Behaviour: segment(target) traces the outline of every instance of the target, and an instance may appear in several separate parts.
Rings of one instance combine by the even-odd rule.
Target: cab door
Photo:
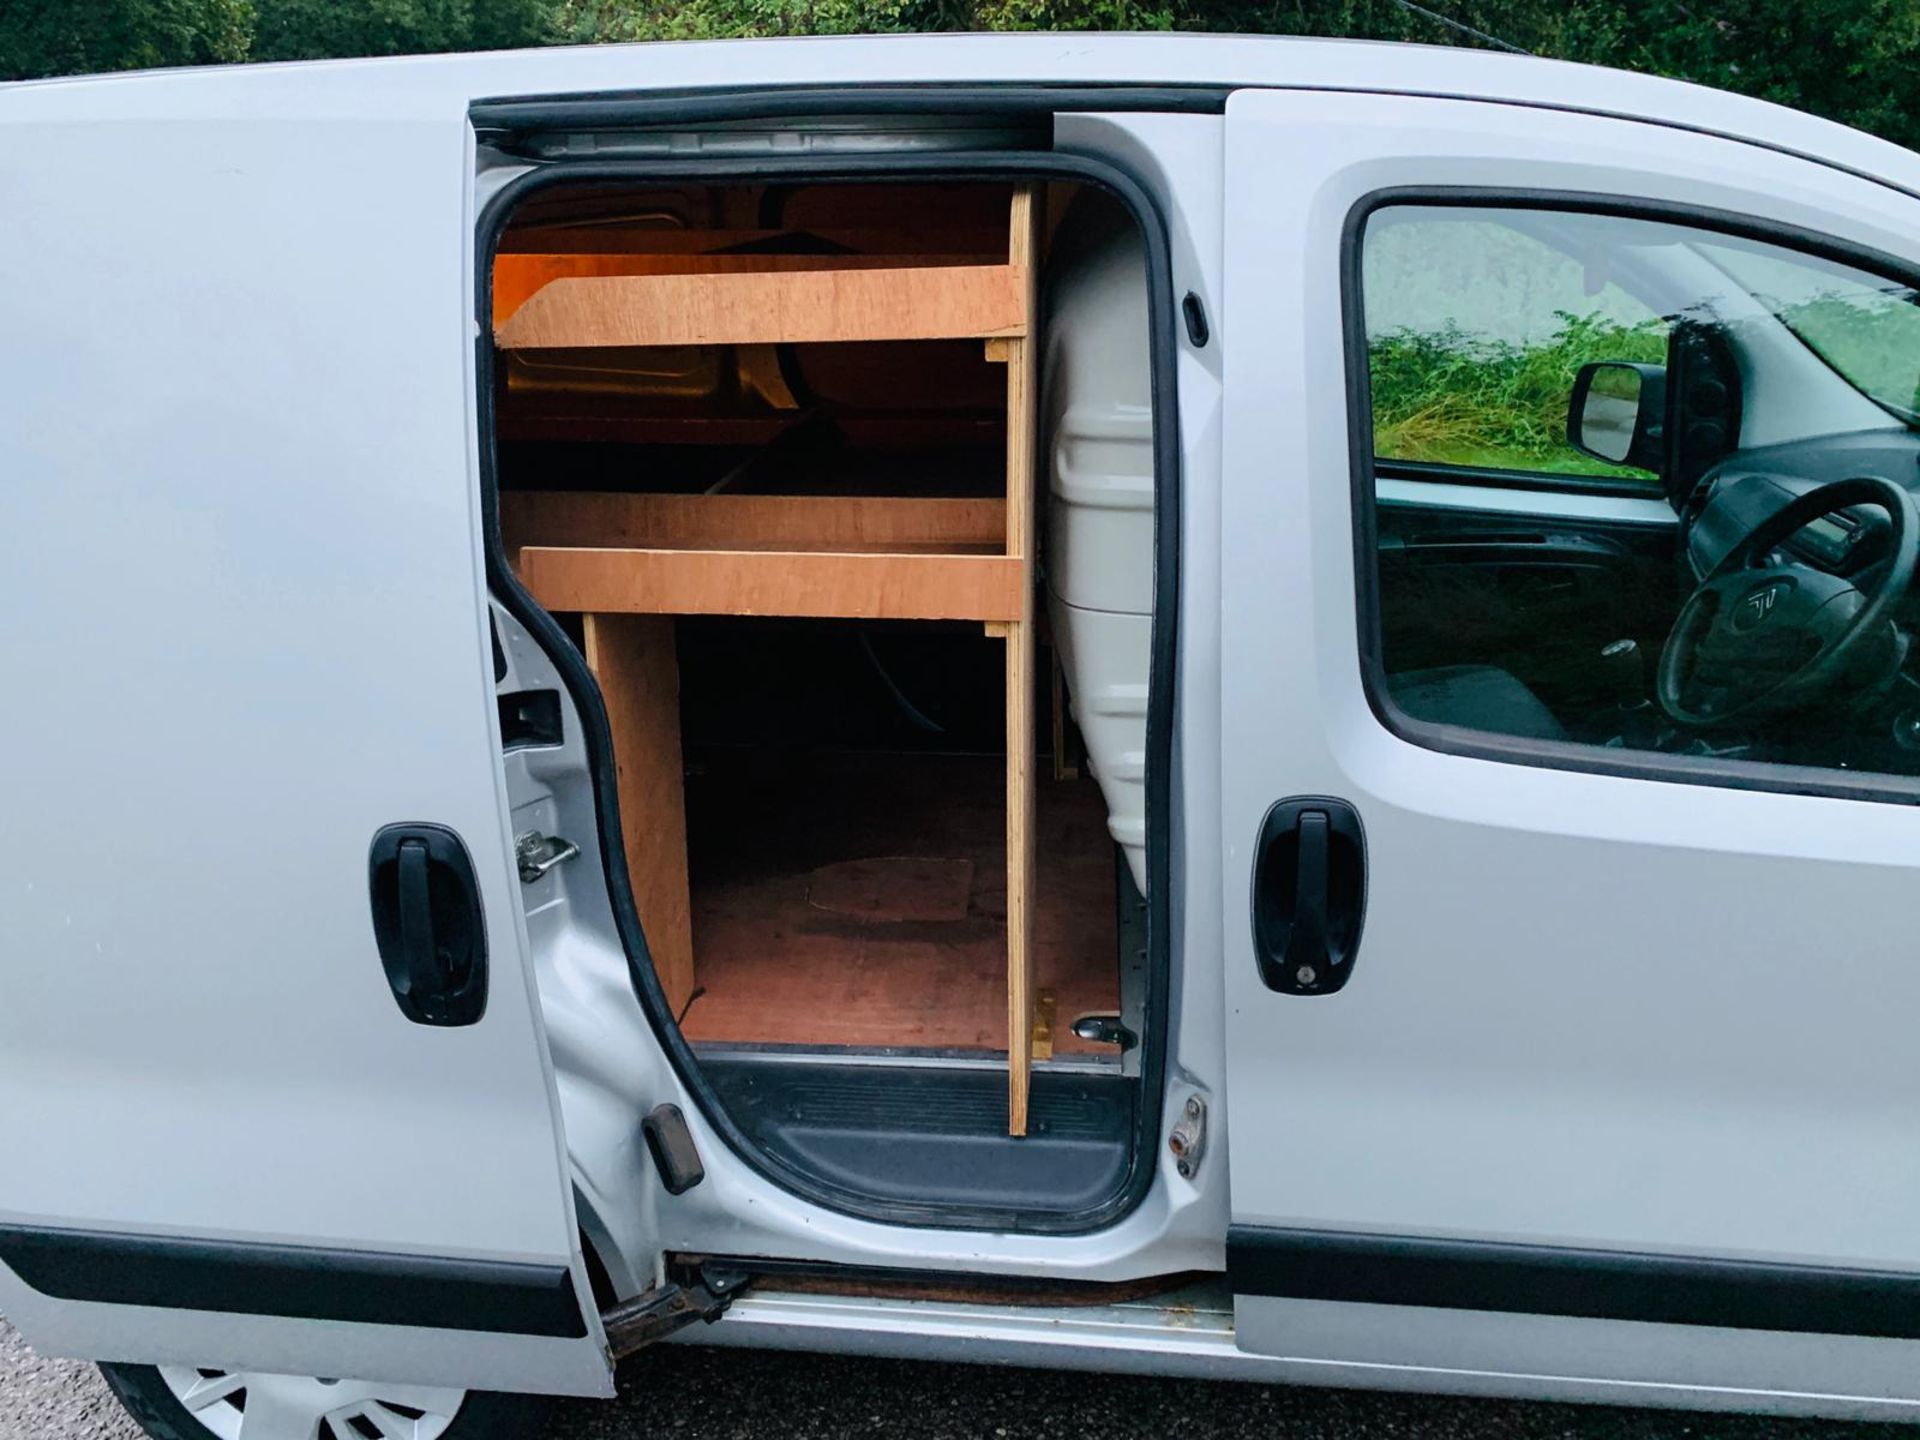
[[[1382,537],[1444,531],[1512,543],[1530,512],[1547,535],[1633,523],[1683,543],[1658,483],[1641,500],[1550,474],[1520,482],[1465,463],[1429,482],[1379,472],[1363,313],[1368,219],[1382,209],[1518,209],[1734,237],[1713,267],[1765,249],[1782,267],[1847,264],[1893,276],[1920,258],[1920,202],[1886,186],[1756,146],[1646,123],[1448,99],[1244,91],[1228,103],[1221,706],[1232,1217],[1229,1263],[1241,1347],[1289,1359],[1304,1379],[1829,1410],[1920,1397],[1920,1065],[1910,1035],[1920,996],[1911,917],[1920,886],[1920,822],[1911,780],[1695,751],[1624,752],[1562,705],[1456,712],[1451,723],[1413,723],[1380,664]],[[1487,258],[1408,251],[1422,305],[1490,281]],[[1621,283],[1639,240],[1572,251],[1571,307]],[[1896,454],[1903,426],[1834,392],[1834,428],[1870,430]],[[1752,390],[1745,433],[1761,435],[1805,397]],[[1481,355],[1533,345],[1526,332],[1488,329]],[[1289,950],[1289,924],[1317,943]],[[1621,623],[1646,597],[1620,595]],[[1409,503],[1441,519],[1410,525]]]
[[[474,465],[471,159],[461,106],[385,120],[367,96],[344,124],[298,86],[209,76],[134,80],[89,111],[85,83],[12,95],[0,118],[0,268],[23,279],[0,296],[10,358],[0,393],[0,528],[12,539],[0,574],[3,788],[12,841],[0,962],[0,1311],[46,1353],[499,1390],[610,1394],[610,1367],[580,1252],[552,1072],[530,974],[501,768]]]

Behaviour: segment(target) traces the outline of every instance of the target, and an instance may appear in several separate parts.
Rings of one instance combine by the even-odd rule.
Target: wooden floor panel
[[[1004,768],[1001,758],[715,751],[696,756],[687,784],[696,990],[682,1024],[690,1041],[1004,1051],[1006,1047]],[[1039,784],[1035,935],[1036,985],[1057,995],[1056,1053],[1115,1053],[1072,1037],[1068,1025],[1080,1013],[1118,1010],[1114,854],[1097,785],[1083,779]]]

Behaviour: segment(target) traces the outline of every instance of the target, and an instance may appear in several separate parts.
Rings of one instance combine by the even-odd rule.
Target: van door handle
[[[427,845],[423,837],[413,836],[401,839],[396,852],[396,880],[400,935],[399,942],[405,971],[407,994],[426,998],[446,989],[449,978],[440,966],[432,919],[431,882]]]
[[[1348,982],[1357,956],[1366,901],[1366,863],[1364,833],[1357,813],[1349,803],[1325,797],[1297,797],[1277,802],[1263,818],[1255,850],[1252,915],[1255,956],[1263,984],[1280,993],[1307,996],[1334,994]]]
[[[460,1027],[477,1022],[484,1013],[487,995],[486,935],[477,882],[467,849],[454,832],[442,826],[418,823],[386,826],[375,835],[369,854],[369,881],[375,939],[387,981],[403,1014],[418,1024]]]

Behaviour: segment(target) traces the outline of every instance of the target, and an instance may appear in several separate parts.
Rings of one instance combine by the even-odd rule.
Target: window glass
[[[1362,231],[1361,300],[1371,396],[1374,475],[1396,476],[1395,462],[1510,469],[1543,476],[1641,477],[1647,497],[1590,496],[1548,520],[1510,502],[1473,511],[1404,485],[1374,500],[1380,698],[1403,719],[1463,735],[1884,775],[1920,776],[1920,675],[1912,585],[1920,552],[1920,305],[1907,281],[1776,245],[1682,224],[1562,211],[1396,205],[1373,214]]]
[[[1476,210],[1384,210],[1370,222],[1363,269],[1376,453],[1381,459],[1528,472],[1651,478],[1644,469],[1622,469],[1585,455],[1566,442],[1566,404],[1575,372],[1582,361],[1601,358],[1663,361],[1667,325],[1647,304],[1619,286],[1603,266],[1588,265],[1497,215]]]
[[[1701,242],[1699,249],[1746,287],[1763,297],[1797,336],[1850,383],[1884,407],[1907,420],[1920,416],[1920,310],[1913,288],[1843,266],[1803,256],[1787,257],[1764,247],[1726,240]]]

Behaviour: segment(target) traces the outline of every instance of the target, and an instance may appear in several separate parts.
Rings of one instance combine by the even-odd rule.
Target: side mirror
[[[1570,445],[1584,453],[1610,463],[1660,471],[1663,463],[1666,384],[1666,367],[1655,364],[1607,361],[1584,364],[1577,374],[1570,402],[1567,433]]]

